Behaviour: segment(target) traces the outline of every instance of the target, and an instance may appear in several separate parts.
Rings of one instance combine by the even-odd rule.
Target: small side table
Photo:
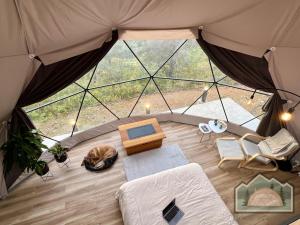
[[[199,131],[200,131],[202,135],[200,140],[200,144],[202,142],[203,138],[205,135],[209,135],[208,139],[206,140],[210,140],[211,138],[211,133],[212,131],[209,125],[205,123],[199,123],[198,128],[199,126]]]
[[[217,120],[217,122],[215,125],[215,120],[210,120],[208,123],[209,126],[212,131],[213,132],[217,134],[219,134],[225,132],[227,129],[227,125],[224,121],[220,120]]]

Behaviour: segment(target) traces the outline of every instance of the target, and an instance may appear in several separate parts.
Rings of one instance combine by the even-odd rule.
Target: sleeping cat
[[[90,150],[86,157],[84,159],[81,165],[81,166],[85,165],[86,169],[93,171],[97,171],[105,169],[111,166],[117,158],[118,153],[117,152],[114,148],[108,145],[103,145],[94,148]]]

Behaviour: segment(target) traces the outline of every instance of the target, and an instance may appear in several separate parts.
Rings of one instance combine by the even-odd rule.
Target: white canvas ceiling
[[[271,57],[277,68],[276,76],[281,78],[277,85],[289,90],[299,92],[294,82],[299,80],[298,74],[294,74],[298,69],[298,62],[294,63],[287,73],[285,69],[287,61],[300,54],[300,18],[299,13],[300,1],[296,0],[283,1],[279,0],[223,0],[93,0],[86,1],[77,0],[2,0],[0,4],[0,67],[1,71],[0,86],[0,120],[6,119],[9,115],[27,82],[31,79],[34,69],[34,60],[29,59],[28,54],[38,55],[46,65],[99,47],[110,37],[112,29],[172,29],[198,27],[203,27],[204,38],[211,43],[234,50],[256,56],[263,56],[267,49],[275,46],[276,50],[270,54],[277,54]],[[275,70],[271,70],[273,77]]]

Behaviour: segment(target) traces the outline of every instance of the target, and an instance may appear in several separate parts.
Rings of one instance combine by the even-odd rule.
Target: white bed
[[[228,209],[212,185],[201,167],[197,163],[192,163],[187,165],[182,166],[131,181],[124,184],[120,187],[119,196],[119,202],[122,214],[124,225],[162,225],[167,224],[162,215],[162,210],[172,199],[176,198],[176,204],[185,214],[177,225],[237,225],[237,223]]]

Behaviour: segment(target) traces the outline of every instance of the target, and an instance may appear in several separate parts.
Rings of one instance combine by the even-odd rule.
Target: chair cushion
[[[256,154],[257,153],[262,153],[266,154],[266,152],[262,151],[257,144],[254,143],[250,141],[246,140],[242,140],[246,148],[247,149],[244,149],[246,155],[250,156],[250,157]],[[267,164],[271,162],[271,160],[267,158],[261,156],[257,156],[259,157],[256,157],[256,160],[262,163]],[[269,152],[268,154],[270,154]]]
[[[281,129],[281,130],[277,132],[274,136],[269,137],[262,141],[258,144],[259,148],[264,152],[269,152],[269,154],[277,154],[281,152],[286,150],[295,140],[293,136],[284,128]]]
[[[263,154],[272,155],[272,153],[271,149],[268,144],[264,141],[261,141],[257,146]]]
[[[238,141],[239,140],[233,139],[223,139],[221,138],[216,140],[216,144],[221,158],[225,158],[233,160],[243,160],[244,158],[244,154]]]

